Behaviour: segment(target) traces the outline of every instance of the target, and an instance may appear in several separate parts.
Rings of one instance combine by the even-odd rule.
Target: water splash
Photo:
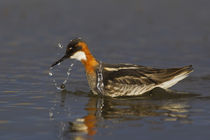
[[[52,76],[53,81],[52,79],[54,86],[55,86],[57,90],[64,90],[66,86],[65,86],[68,81],[70,74],[71,71],[74,64],[72,63],[69,67],[66,73],[66,77],[62,83],[63,84],[58,84],[58,82],[56,80],[55,76],[53,75],[55,75],[53,71],[55,67],[50,67],[49,72],[50,73],[48,73],[51,78]],[[63,44],[62,46],[60,42],[58,45],[58,47],[61,49],[63,49]],[[58,66],[62,65],[61,64],[61,62],[56,65]]]
[[[58,83],[55,78],[53,70],[53,68],[52,66],[49,70],[49,76],[53,78],[53,83],[57,90],[64,90],[65,88],[65,86],[68,81],[69,77],[71,73],[70,73],[74,64],[72,63],[69,67],[66,73],[66,77],[62,83],[63,84],[58,84]]]
[[[99,67],[97,73],[97,88],[100,94],[104,95],[104,89],[103,76],[103,70],[102,63],[100,60]]]
[[[64,79],[63,84],[64,86],[67,82],[70,75],[70,73],[74,64],[72,63],[68,69],[66,75],[67,73],[67,76],[65,80]]]

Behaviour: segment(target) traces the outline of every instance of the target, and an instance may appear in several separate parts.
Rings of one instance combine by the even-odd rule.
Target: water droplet
[[[49,117],[52,118],[53,118],[53,112],[49,112]]]
[[[66,80],[63,82],[64,86],[67,82],[67,80]]]
[[[48,75],[53,76],[53,73],[51,72],[48,73],[50,74]]]
[[[64,46],[60,43],[58,43],[58,47],[62,49],[63,47]]]
[[[58,87],[56,83],[56,89],[58,90],[62,90],[59,86]]]
[[[63,89],[65,89],[65,84],[61,84],[60,88]]]

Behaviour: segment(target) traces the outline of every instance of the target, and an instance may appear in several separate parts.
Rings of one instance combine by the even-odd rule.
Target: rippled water
[[[71,1],[67,0],[59,1],[24,0],[14,1],[0,1],[0,39],[1,43],[0,52],[0,139],[5,140],[15,139],[19,140],[48,139],[52,140],[81,139],[166,139],[208,139],[210,126],[210,60],[210,40],[209,36],[210,32],[209,6],[210,2],[203,0],[199,1],[193,0],[181,0],[171,1],[161,0],[119,1],[115,0],[101,1]],[[92,95],[89,90],[82,65],[75,61],[65,91],[58,91],[48,73],[51,64],[59,58],[57,45],[60,41],[65,46],[72,39],[78,36],[82,37],[87,41],[92,52],[101,62],[114,63],[131,63],[162,68],[182,66],[192,64],[194,68],[194,72],[190,76],[173,87],[171,92],[158,89],[149,92],[147,96],[124,98],[101,98]],[[56,76],[57,80],[63,82],[67,71],[72,62],[66,60],[60,68]]]

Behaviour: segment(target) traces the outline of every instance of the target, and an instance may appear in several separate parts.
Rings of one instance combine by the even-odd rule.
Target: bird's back
[[[104,93],[105,95],[114,97],[119,96],[130,96],[139,95],[151,90],[156,87],[159,87],[167,89],[186,77],[187,77],[190,72],[192,72],[192,66],[187,66],[180,68],[159,69],[155,68],[140,66],[141,65],[121,64],[116,65],[112,64],[103,64],[103,75]]]

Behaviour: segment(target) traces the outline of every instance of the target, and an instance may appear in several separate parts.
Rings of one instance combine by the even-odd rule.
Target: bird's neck
[[[84,52],[86,56],[86,60],[81,60],[81,61],[85,67],[86,73],[90,74],[94,74],[95,72],[95,68],[100,64],[98,62],[91,53],[87,47],[86,46],[84,50],[83,48],[83,52]]]

